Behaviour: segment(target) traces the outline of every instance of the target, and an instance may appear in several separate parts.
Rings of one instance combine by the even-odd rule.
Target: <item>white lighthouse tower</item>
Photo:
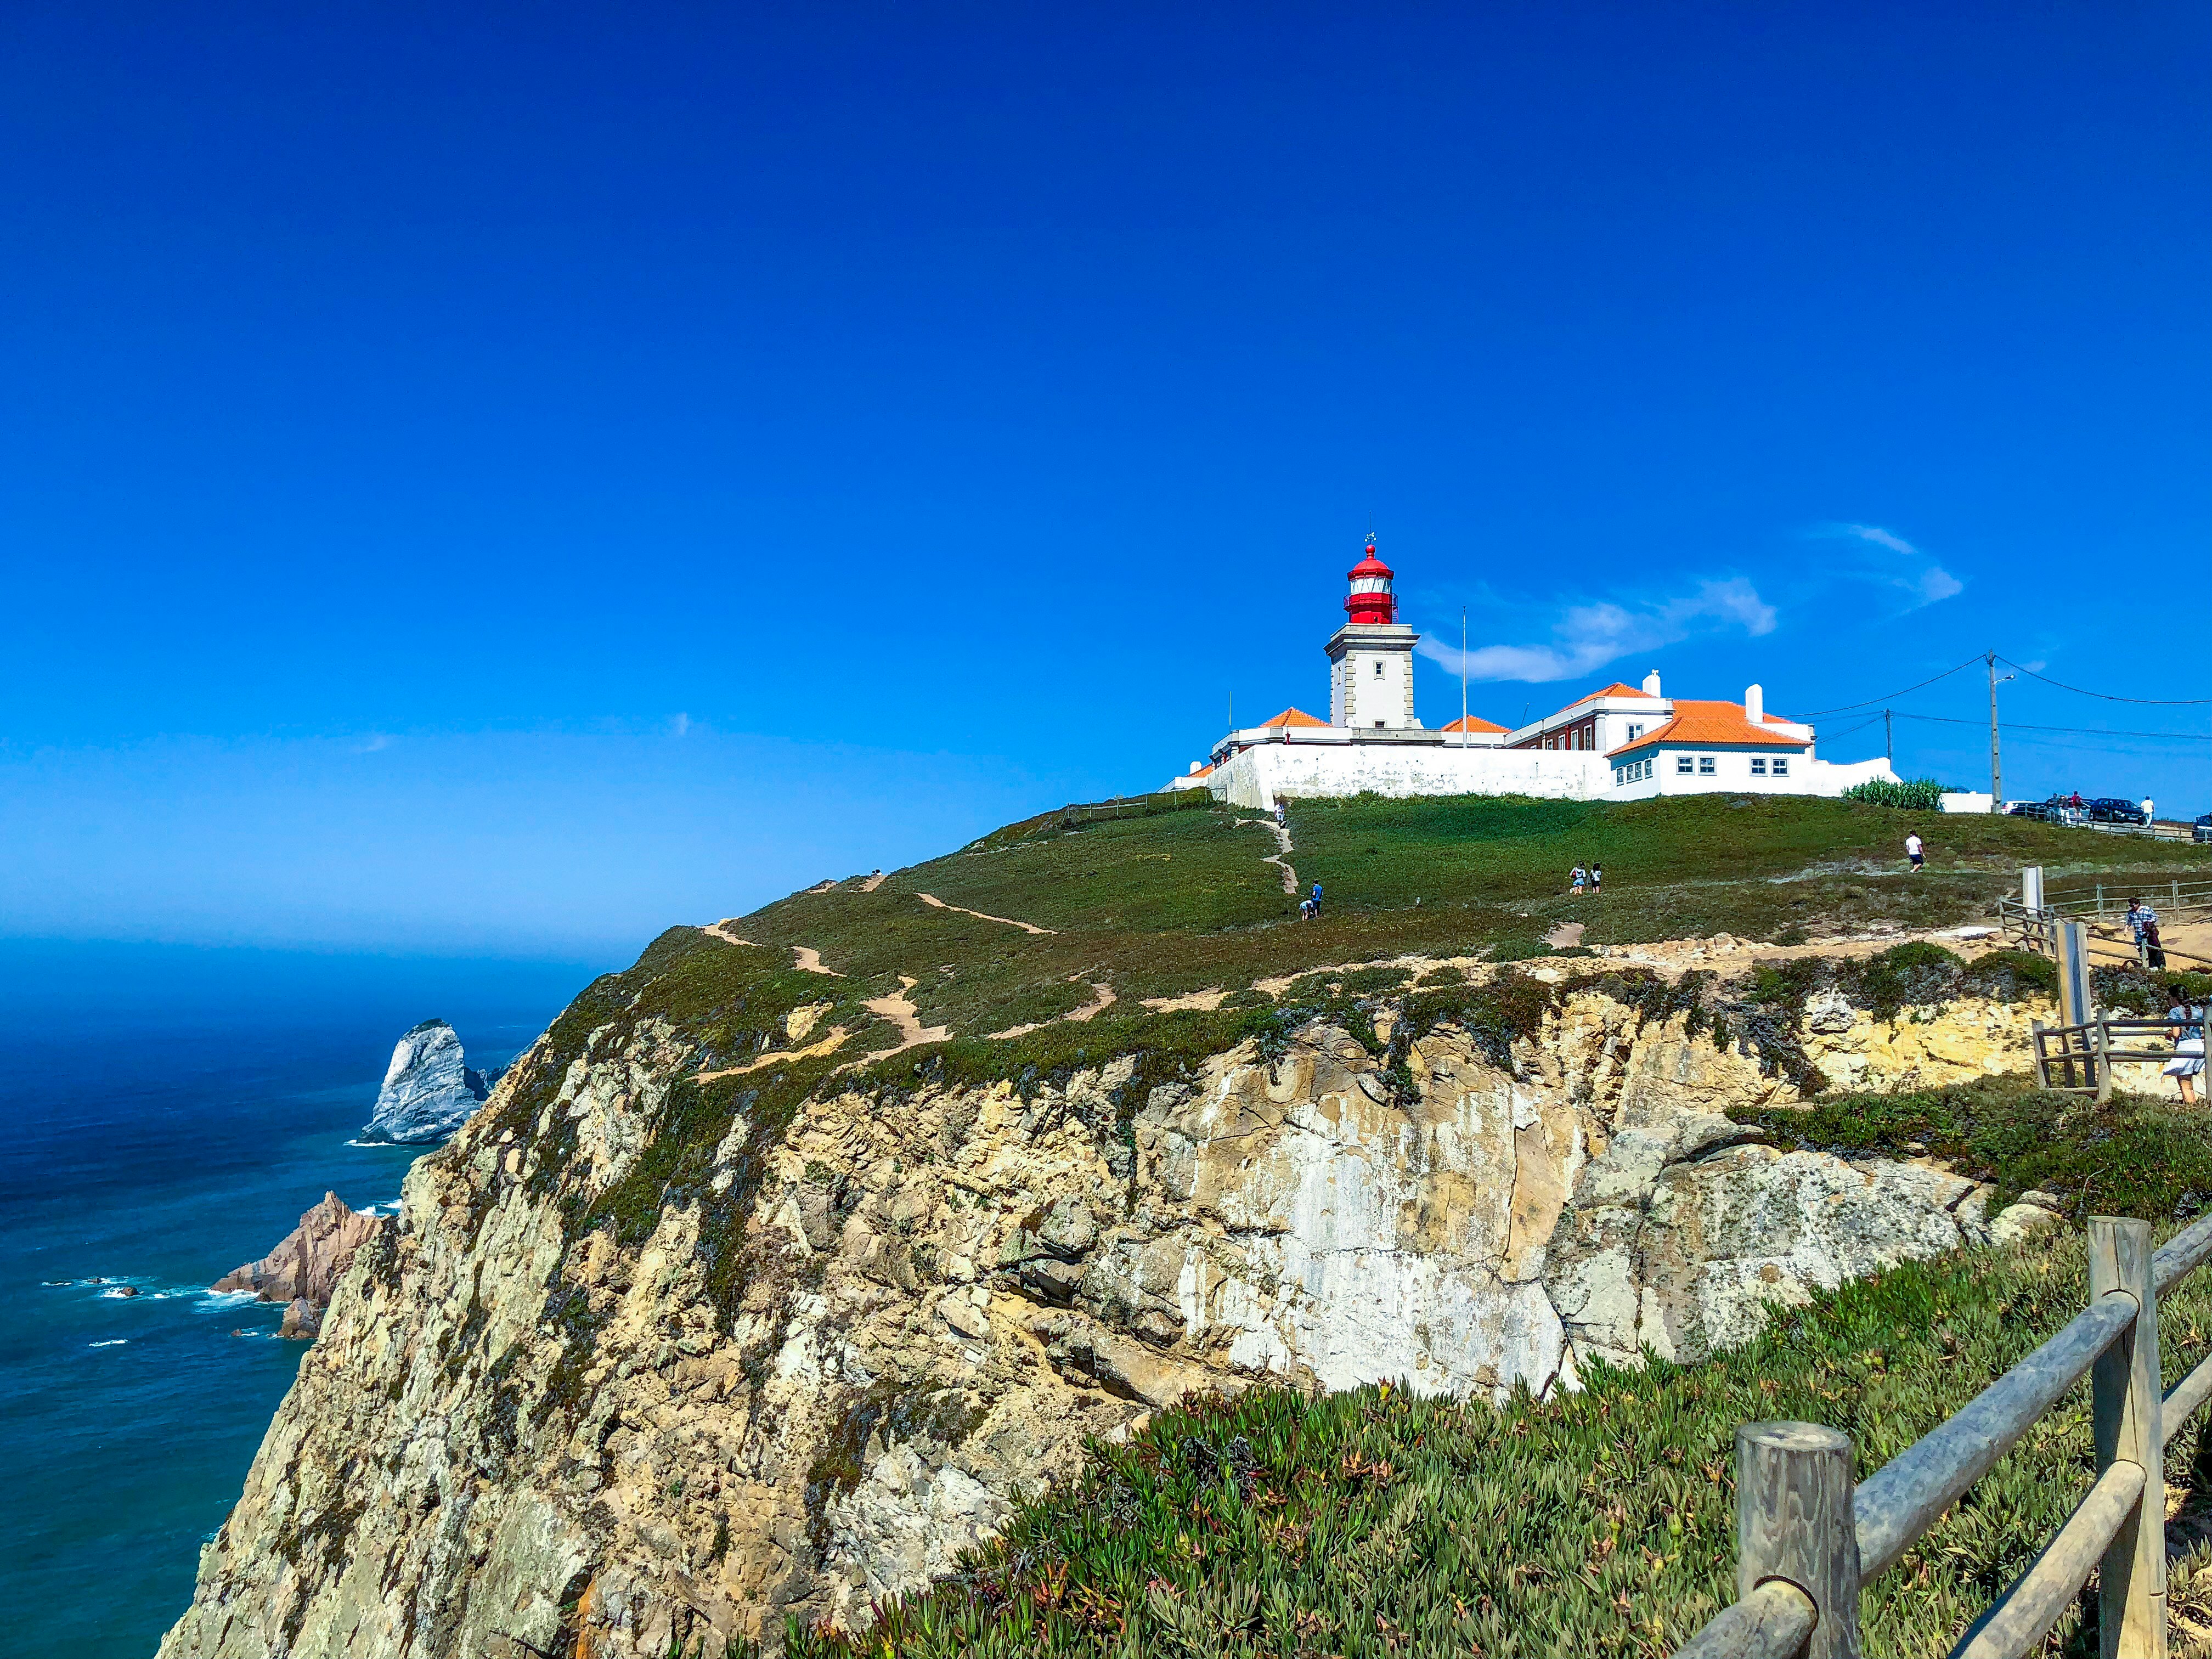
[[[1392,570],[1378,559],[1371,533],[1362,560],[1348,573],[1351,591],[1345,602],[1349,621],[1329,639],[1325,649],[1332,665],[1330,724],[1356,730],[1419,730],[1421,726],[1414,714],[1413,653],[1419,634],[1396,621]]]

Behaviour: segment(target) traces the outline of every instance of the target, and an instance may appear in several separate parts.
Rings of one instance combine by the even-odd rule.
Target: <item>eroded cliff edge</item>
[[[1808,1067],[1861,1086],[1942,1081],[2014,1065],[2034,1003],[1978,996],[1875,1014],[1822,991],[1779,1061],[1770,1030],[1714,1020],[1697,990],[1648,975],[1504,975],[1458,994],[1298,1011],[1213,1053],[1172,1043],[1056,1070],[981,1079],[955,1054],[858,1066],[811,1038],[866,1019],[859,994],[721,939],[684,929],[592,989],[522,1058],[463,1133],[410,1175],[398,1227],[360,1251],[163,1655],[499,1656],[589,1626],[598,1655],[661,1655],[673,1629],[775,1636],[786,1616],[862,1618],[870,1599],[920,1586],[1000,1522],[1015,1496],[1073,1468],[1085,1434],[1112,1434],[1180,1390],[1274,1376],[1328,1387],[1400,1376],[1436,1390],[1549,1387],[1593,1356],[1696,1355],[1750,1328],[1761,1302],[1984,1237],[1985,1191],[1932,1167],[1774,1152],[1719,1112],[1793,1096]]]

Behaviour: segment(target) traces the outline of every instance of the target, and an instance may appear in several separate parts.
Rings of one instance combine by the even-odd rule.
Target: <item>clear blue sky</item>
[[[1413,622],[1452,648],[1469,606],[1476,710],[1507,722],[1656,665],[1677,694],[1735,696],[1754,678],[1793,716],[1881,696],[1991,647],[2062,680],[2143,698],[2212,696],[2212,31],[2203,6],[782,7],[185,9],[15,5],[0,17],[0,532],[10,601],[0,612],[0,932],[25,936],[619,957],[665,923],[739,911],[819,877],[909,862],[1047,805],[1157,786],[1239,717],[1327,704],[1322,646],[1371,514]],[[2154,793],[2166,811],[2212,806],[2212,744],[2017,732],[2008,739],[2008,792]],[[2002,694],[2021,723],[2212,734],[2212,710],[2106,704],[2021,681]],[[1984,732],[1900,720],[1900,769],[1987,786]],[[1971,721],[1987,706],[1980,676],[1962,674],[1898,706]],[[1422,716],[1457,714],[1456,650],[1422,661]],[[1823,754],[1878,754],[1881,729],[1823,716]]]

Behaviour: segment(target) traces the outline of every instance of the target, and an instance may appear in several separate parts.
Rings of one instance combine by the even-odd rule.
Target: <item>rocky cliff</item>
[[[516,1065],[482,1114],[409,1176],[399,1225],[361,1249],[224,1527],[204,1551],[196,1595],[162,1655],[459,1659],[514,1652],[502,1632],[550,1649],[659,1658],[676,1633],[776,1636],[786,1615],[863,1620],[871,1601],[921,1585],[1001,1522],[1020,1495],[1076,1467],[1085,1436],[1112,1436],[1181,1392],[1273,1377],[1325,1387],[1398,1376],[1434,1391],[1559,1387],[1596,1358],[1634,1362],[1642,1346],[1687,1359],[1755,1329],[1765,1304],[1987,1236],[1986,1191],[1935,1168],[1774,1151],[1720,1113],[1728,1105],[1790,1100],[1814,1070],[1865,1086],[1948,1081],[2015,1064],[2027,1006],[1978,998],[1877,1013],[1845,999],[1717,1024],[1692,977],[1503,974],[1442,994],[1285,1011],[1210,1053],[1170,1042],[999,1076],[958,1044],[907,1064],[899,1001],[690,929],[591,989]],[[847,1034],[881,1034],[858,1064]]]
[[[487,1098],[499,1073],[485,1073],[466,1066],[464,1048],[453,1028],[443,1020],[431,1018],[407,1030],[396,1045],[370,1119],[361,1133],[362,1140],[408,1145],[435,1144],[459,1129]]]
[[[242,1265],[210,1287],[217,1293],[251,1292],[263,1301],[287,1304],[281,1335],[311,1339],[318,1334],[322,1315],[353,1258],[365,1243],[395,1226],[395,1218],[354,1212],[332,1192],[326,1192],[322,1200],[302,1214],[297,1225],[265,1258]]]

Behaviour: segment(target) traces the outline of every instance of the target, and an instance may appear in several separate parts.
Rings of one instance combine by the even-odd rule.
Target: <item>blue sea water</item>
[[[0,1650],[26,1659],[149,1656],[188,1601],[200,1545],[228,1514],[264,1430],[306,1348],[275,1337],[280,1309],[204,1292],[222,1273],[265,1253],[327,1189],[356,1207],[393,1200],[416,1150],[349,1146],[368,1112],[394,1042],[407,1026],[434,1015],[454,1024],[473,1064],[504,1060],[528,1043],[603,964],[476,962],[0,942],[0,1000],[9,1038],[0,1078],[0,1605],[9,1609]]]

